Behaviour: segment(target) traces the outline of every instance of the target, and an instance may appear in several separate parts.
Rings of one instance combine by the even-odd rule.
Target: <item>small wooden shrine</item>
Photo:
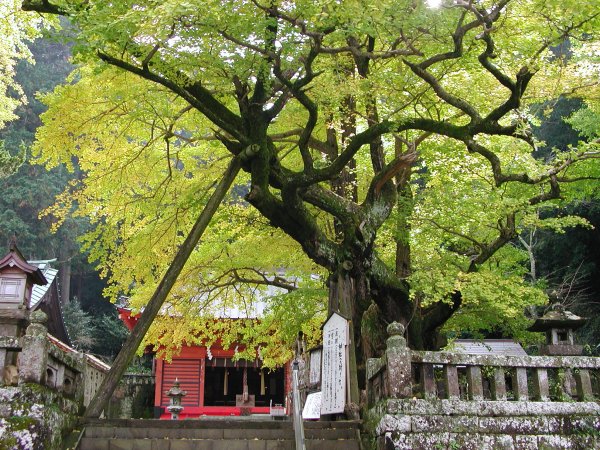
[[[263,368],[259,353],[254,360],[236,359],[236,352],[244,349],[243,344],[235,343],[225,349],[219,340],[209,347],[200,345],[184,345],[179,354],[167,361],[155,355],[153,363],[155,378],[155,417],[163,419],[171,419],[167,409],[171,402],[168,393],[176,381],[186,393],[180,406],[185,407],[180,414],[180,418],[197,418],[201,416],[235,416],[253,414],[272,414],[272,405],[283,405],[291,389],[291,368],[289,363],[280,368],[272,369]],[[132,314],[131,310],[125,306],[118,306],[119,317],[131,331],[138,320],[139,314]],[[215,320],[246,320],[242,318],[221,318]]]

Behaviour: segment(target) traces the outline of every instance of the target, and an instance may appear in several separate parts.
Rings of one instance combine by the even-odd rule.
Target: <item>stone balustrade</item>
[[[438,448],[454,448],[480,450],[513,449],[529,449],[600,448],[600,411],[598,381],[600,358],[576,356],[527,356],[475,355],[447,352],[413,351],[407,347],[402,324],[393,323],[388,328],[387,346],[384,356],[367,360],[367,407],[364,420],[375,425],[373,435],[378,449],[410,450]]]
[[[0,336],[0,370],[2,370],[2,382],[3,386],[32,383],[46,386],[55,391],[79,401],[85,406],[94,395],[104,376],[110,367],[92,356],[81,353],[63,343],[49,334],[45,325],[46,315],[40,311],[36,311],[30,314],[29,324],[24,335],[20,337],[8,336]]]
[[[367,379],[368,401],[370,407],[383,398],[410,399],[441,399],[471,401],[489,400],[494,401],[528,401],[549,402],[575,401],[588,402],[600,397],[598,378],[600,374],[600,358],[579,356],[528,356],[474,355],[446,352],[414,351],[407,348],[403,337],[404,329],[401,324],[393,324],[388,327],[389,336],[385,353],[381,358],[369,359],[367,363]]]

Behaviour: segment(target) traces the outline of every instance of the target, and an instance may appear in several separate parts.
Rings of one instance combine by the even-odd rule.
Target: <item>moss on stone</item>
[[[0,449],[42,448],[52,450],[61,448],[63,435],[68,433],[75,425],[78,419],[79,405],[75,402],[46,387],[35,384],[26,384],[21,386],[0,389],[0,407],[3,417],[0,418]]]

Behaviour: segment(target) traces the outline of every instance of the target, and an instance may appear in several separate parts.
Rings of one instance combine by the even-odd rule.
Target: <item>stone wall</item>
[[[369,412],[367,422],[374,431],[370,444],[372,448],[391,450],[453,450],[457,449],[474,450],[487,450],[512,449],[516,450],[541,449],[551,450],[600,448],[600,418],[597,404],[593,402],[563,403],[492,401],[469,402],[454,400],[390,399],[382,402]]]
[[[42,311],[35,311],[29,315],[29,324],[23,336],[0,336],[0,369],[2,373],[0,388],[0,449],[60,449],[62,435],[70,431],[76,423],[77,417],[93,396],[110,367],[93,357],[79,352],[49,334],[45,325],[46,317]]]
[[[135,374],[124,374],[113,394],[105,411],[105,416],[110,419],[150,418],[154,418],[154,399],[155,381],[153,375]]]
[[[392,323],[388,328],[389,336],[385,353],[381,358],[369,359],[367,363],[367,398],[366,427],[371,433],[370,446],[379,450],[504,449],[589,449],[600,448],[600,406],[596,399],[600,398],[600,358],[573,356],[526,356],[468,355],[458,353],[413,351],[406,347],[403,326]]]
[[[57,450],[61,448],[63,434],[67,433],[75,426],[80,406],[77,402],[62,395],[46,387],[35,384],[26,384],[16,387],[0,387],[0,449],[23,450]]]

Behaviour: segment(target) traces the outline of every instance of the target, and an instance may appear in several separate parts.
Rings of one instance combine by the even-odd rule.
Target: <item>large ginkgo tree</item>
[[[79,66],[70,83],[45,99],[50,107],[37,146],[46,164],[77,164],[87,177],[63,195],[52,212],[60,216],[72,211],[91,217],[96,229],[85,238],[90,251],[112,283],[111,294],[127,292],[141,307],[164,272],[230,158],[238,158],[242,169],[233,194],[215,218],[212,232],[190,257],[169,302],[207,306],[228,289],[241,298],[244,281],[254,286],[273,284],[295,294],[298,314],[320,309],[307,299],[319,294],[319,272],[327,275],[328,311],[337,310],[351,319],[359,369],[365,356],[379,351],[384,324],[394,321],[405,323],[410,347],[434,348],[441,328],[500,329],[514,333],[525,304],[545,301],[541,291],[523,283],[522,253],[510,244],[524,228],[535,227],[561,228],[584,223],[576,217],[543,218],[563,201],[597,194],[598,144],[590,142],[541,160],[534,158],[536,144],[530,131],[532,108],[561,94],[586,96],[598,94],[598,39],[600,12],[594,3],[569,0],[391,0],[373,1],[289,0],[24,0],[23,9],[68,16],[74,25],[75,59]]]

